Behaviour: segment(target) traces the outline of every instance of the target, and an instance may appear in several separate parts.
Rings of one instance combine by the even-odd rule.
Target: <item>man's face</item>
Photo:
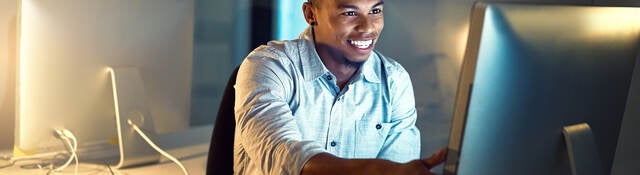
[[[315,8],[317,25],[314,29],[317,47],[326,47],[335,59],[346,59],[345,62],[360,63],[366,61],[370,54],[384,26],[383,9],[383,0],[320,0],[318,4],[312,4],[317,7]]]

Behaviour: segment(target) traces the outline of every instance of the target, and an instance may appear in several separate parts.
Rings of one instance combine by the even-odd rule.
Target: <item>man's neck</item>
[[[337,85],[342,89],[358,70],[361,64],[355,64],[346,62],[344,58],[339,57],[341,54],[332,54],[329,49],[316,46],[316,49],[320,58],[322,62],[325,66],[336,78]]]

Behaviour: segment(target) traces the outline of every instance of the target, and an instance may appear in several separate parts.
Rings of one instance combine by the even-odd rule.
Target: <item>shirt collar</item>
[[[381,66],[381,61],[382,61],[377,52],[375,51],[376,50],[372,51],[369,57],[361,67],[360,69],[361,75],[366,80],[370,82],[376,83],[380,83],[380,79],[382,67]]]
[[[299,44],[299,53],[302,58],[301,60],[303,68],[303,76],[306,81],[312,81],[329,72],[320,59],[315,47],[315,43],[314,41],[312,27],[308,27],[304,32],[303,31],[299,37],[301,41]]]
[[[303,76],[306,81],[312,81],[326,74],[329,74],[330,72],[324,65],[321,60],[316,50],[314,40],[312,27],[308,27],[299,37],[301,41],[299,47],[300,54],[303,58],[301,60],[303,67]],[[358,78],[361,76],[366,80],[370,82],[378,83],[380,82],[381,68],[381,59],[378,54],[374,49],[369,57],[361,67],[355,76]]]

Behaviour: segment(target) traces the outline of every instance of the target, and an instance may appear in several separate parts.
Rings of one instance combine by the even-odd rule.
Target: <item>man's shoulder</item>
[[[284,55],[286,51],[286,47],[285,46],[287,41],[269,41],[267,44],[259,46],[249,53],[248,57],[272,57],[276,58]]]
[[[269,41],[266,45],[262,45],[254,49],[247,57],[247,59],[264,59],[282,62],[288,63],[297,58],[299,54],[298,53],[299,49],[298,46],[301,41],[298,39],[294,40],[279,40]]]
[[[382,65],[383,65],[388,77],[394,77],[394,75],[401,74],[408,74],[405,68],[398,62],[393,58],[383,55],[381,52],[377,51],[375,51],[375,52],[382,63]]]

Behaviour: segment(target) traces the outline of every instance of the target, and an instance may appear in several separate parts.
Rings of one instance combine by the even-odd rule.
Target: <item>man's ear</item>
[[[315,12],[313,6],[310,2],[304,2],[302,8],[303,12],[306,22],[311,25],[312,23],[316,23],[317,25],[317,21],[315,17]]]

